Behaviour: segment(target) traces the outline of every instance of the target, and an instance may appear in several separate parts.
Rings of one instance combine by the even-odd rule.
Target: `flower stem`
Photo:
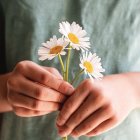
[[[62,140],[68,140],[68,136],[64,137],[63,136]]]
[[[82,70],[78,72],[74,78],[71,83],[73,86],[74,82],[76,82],[77,81],[80,75],[84,73],[84,70]]]
[[[64,80],[65,78],[65,70],[63,61],[60,54],[58,54],[58,57],[61,65],[63,76]]]
[[[66,63],[66,70],[65,72],[64,65],[63,66],[64,76],[63,74],[64,77],[64,81],[65,79],[68,83],[69,79],[68,80],[69,76],[69,68],[70,60],[71,46],[69,45],[67,58]],[[68,136],[64,137],[63,136],[62,140],[68,140]],[[59,59],[60,59],[60,58],[59,57]],[[62,60],[62,59],[61,58],[61,60]],[[61,62],[62,64],[62,61]]]
[[[65,80],[68,81],[69,79],[69,70],[70,58],[71,50],[71,46],[69,45],[67,58],[66,63],[66,73],[65,77],[66,75]]]

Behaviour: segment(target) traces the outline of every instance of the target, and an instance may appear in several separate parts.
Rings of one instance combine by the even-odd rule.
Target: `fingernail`
[[[72,134],[70,135],[74,138],[79,137],[77,136]]]
[[[66,137],[67,135],[65,131],[63,130],[59,130],[59,132],[58,132],[61,137]]]
[[[73,133],[72,131],[71,136],[73,136],[74,138],[75,134],[74,131]]]
[[[76,131],[74,131],[71,133],[72,137],[78,137],[78,135]]]
[[[76,137],[73,133],[69,135],[73,136],[71,137]]]
[[[59,127],[63,126],[64,124],[64,122],[58,121],[57,124]]]
[[[71,95],[73,93],[74,89],[75,88],[72,87],[68,88],[67,93],[67,95]]]
[[[56,121],[56,122],[59,127],[63,125],[65,123],[60,119],[59,115]]]

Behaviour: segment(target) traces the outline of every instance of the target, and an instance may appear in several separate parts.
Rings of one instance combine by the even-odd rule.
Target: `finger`
[[[85,89],[81,87],[83,85],[79,86],[76,90],[77,91],[74,91],[73,95],[70,97],[69,98],[65,103],[62,108],[59,114],[56,122],[58,126],[61,126],[65,124],[65,123],[74,112],[75,111],[77,110],[82,103],[86,98],[87,97],[89,92],[88,89]]]
[[[67,95],[70,95],[73,91],[74,90],[72,86],[67,82],[66,82],[63,80],[58,79],[58,78],[49,72],[45,70],[45,69],[38,65],[32,62],[28,61],[26,63],[20,62],[22,63],[19,63],[15,70],[16,72],[20,72],[21,73],[27,78],[33,81],[40,83],[56,90]]]
[[[65,132],[65,133],[70,134],[74,129],[75,128],[83,121],[92,114],[103,105],[104,101],[103,98],[102,98],[99,96],[96,97],[92,94],[90,94],[81,106],[81,107],[78,108],[70,117],[66,123],[65,123],[63,127]],[[61,130],[62,132],[62,127]]]
[[[49,101],[61,103],[67,98],[64,95],[57,91],[52,89],[45,86],[31,81],[21,76],[18,77],[20,78],[18,78],[20,82],[17,82],[16,86],[16,90],[14,86],[14,89],[12,89],[17,91],[15,92],[18,92],[23,93],[23,94],[34,98],[40,100],[45,101]],[[11,89],[13,88],[12,86]]]
[[[116,121],[113,119],[110,119],[106,120],[106,121],[102,123],[94,129],[85,135],[89,137],[99,135],[107,131],[108,131],[116,126]]]
[[[47,67],[43,66],[43,68],[53,74],[59,79],[63,79],[62,75],[61,75],[57,69],[51,67]]]
[[[103,122],[110,118],[111,118],[112,113],[110,111],[108,107],[103,107],[99,109],[95,112],[89,117],[85,120],[76,128],[75,128],[71,134],[71,135],[76,137],[79,136],[84,135],[91,131],[96,127],[102,123]]]
[[[13,107],[13,110],[17,116],[24,117],[29,117],[40,116],[45,115],[50,113],[52,112],[47,111],[49,112],[45,112],[34,110],[32,110],[20,107]]]
[[[32,98],[29,97],[19,93],[13,93],[15,92],[11,93],[10,92],[8,99],[9,97],[10,103],[14,106],[16,106],[25,108],[33,110],[44,111],[48,112],[49,111],[55,111],[59,109],[60,108],[60,104],[52,102],[48,102],[42,101]]]

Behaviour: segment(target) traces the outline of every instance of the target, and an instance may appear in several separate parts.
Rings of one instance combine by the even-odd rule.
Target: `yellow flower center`
[[[61,52],[63,48],[62,46],[56,46],[50,49],[50,54],[57,54]]]
[[[71,33],[70,34],[69,32],[68,37],[72,43],[77,44],[79,43],[79,39],[78,38],[75,34]]]
[[[85,61],[83,64],[86,69],[89,73],[92,73],[94,70],[94,68],[92,64],[90,63],[92,62]]]

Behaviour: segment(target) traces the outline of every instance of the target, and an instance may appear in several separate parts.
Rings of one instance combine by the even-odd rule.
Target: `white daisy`
[[[63,39],[65,38],[59,38],[58,40],[56,36],[52,36],[54,37],[50,39],[50,41],[45,42],[47,43],[42,43],[43,47],[40,47],[38,51],[39,59],[39,60],[43,60],[42,61],[46,59],[50,60],[57,56],[58,54],[63,55],[67,54],[66,53],[64,50],[65,48],[68,44],[68,42]]]
[[[101,62],[101,58],[99,58],[96,54],[96,53],[93,54],[89,52],[85,52],[84,55],[83,54],[80,58],[80,62],[82,63],[79,64],[82,69],[83,69],[86,74],[89,74],[87,75],[91,78],[95,77],[93,78],[98,79],[100,79],[104,76],[100,73],[103,72],[106,70],[102,68],[101,64],[100,60]]]
[[[89,37],[86,37],[86,33],[87,34],[85,30],[81,29],[83,28],[78,25],[80,24],[76,24],[74,21],[71,25],[70,23],[66,21],[67,22],[63,22],[59,24],[60,28],[59,27],[59,32],[65,36],[67,41],[69,41],[71,46],[75,49],[78,50],[82,49],[83,50],[89,50],[87,49],[91,47],[90,46]]]

